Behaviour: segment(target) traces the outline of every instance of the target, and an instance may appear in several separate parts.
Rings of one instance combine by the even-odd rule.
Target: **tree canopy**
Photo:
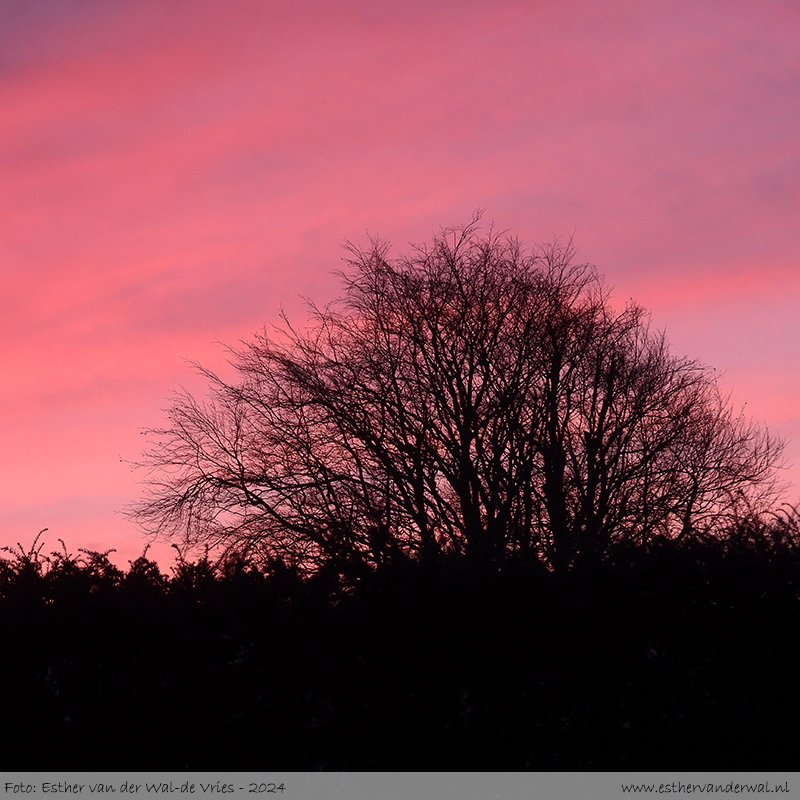
[[[229,383],[202,367],[211,391],[204,402],[183,391],[175,397],[166,427],[150,431],[154,440],[142,463],[151,469],[148,494],[131,512],[146,529],[189,545],[220,546],[313,571],[325,565],[360,575],[402,559],[433,563],[453,556],[493,568],[510,559],[529,559],[557,570],[600,559],[613,547],[715,535],[724,523],[761,508],[775,496],[782,442],[732,409],[711,367],[671,354],[664,333],[652,330],[647,312],[633,302],[616,311],[607,286],[594,267],[576,262],[574,246],[568,240],[526,250],[517,239],[490,231],[482,235],[477,222],[440,232],[429,242],[393,260],[388,244],[375,239],[364,249],[349,244],[343,298],[327,306],[312,306],[310,326],[264,330],[230,352],[239,380]]]

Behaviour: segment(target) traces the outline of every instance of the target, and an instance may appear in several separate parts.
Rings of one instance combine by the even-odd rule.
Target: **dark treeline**
[[[242,558],[179,560],[167,575],[145,555],[120,571],[104,553],[13,549],[0,564],[0,634],[3,639],[0,767],[4,770],[253,770],[685,770],[788,769],[795,763],[793,728],[798,718],[800,548],[796,515],[740,522],[730,536],[615,549],[603,563],[561,574],[526,561],[482,573],[459,558],[431,567],[413,561],[395,562],[376,578],[353,581],[333,572],[306,576],[279,563],[257,565]]]

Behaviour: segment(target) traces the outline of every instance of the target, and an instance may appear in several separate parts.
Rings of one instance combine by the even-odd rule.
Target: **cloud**
[[[758,355],[770,344],[747,319],[774,326],[775,339],[797,341],[795,270],[800,256],[797,220],[800,59],[794,38],[800,11],[791,3],[560,2],[271,3],[209,0],[170,3],[37,0],[0,9],[0,164],[5,188],[0,200],[0,258],[5,269],[0,314],[3,436],[13,434],[19,466],[8,463],[3,479],[10,489],[42,471],[52,497],[76,493],[81,475],[91,475],[98,495],[135,495],[131,476],[104,474],[95,439],[131,448],[130,426],[153,424],[168,389],[189,378],[181,356],[224,365],[217,342],[245,338],[284,306],[302,317],[301,293],[324,302],[339,291],[331,271],[341,266],[341,241],[378,233],[398,244],[427,239],[432,228],[467,220],[479,205],[503,227],[531,241],[575,232],[581,256],[596,263],[621,293],[637,295],[700,359],[744,364],[736,383],[770,388],[761,399],[781,420],[796,418],[797,405],[779,372],[792,347],[784,343],[773,361]],[[34,508],[36,491],[19,491]]]

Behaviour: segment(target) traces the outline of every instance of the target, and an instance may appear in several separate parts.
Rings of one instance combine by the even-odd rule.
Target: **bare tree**
[[[365,251],[350,244],[343,299],[326,307],[311,306],[311,327],[266,330],[230,353],[240,381],[229,384],[203,368],[212,392],[206,404],[185,393],[178,396],[143,463],[152,469],[148,496],[132,510],[132,516],[150,531],[194,545],[221,545],[313,569],[327,563],[362,572],[400,557],[434,561],[451,552],[490,566],[511,557],[537,559],[562,570],[582,559],[600,559],[615,544],[701,535],[720,517],[773,498],[782,442],[732,412],[709,367],[671,355],[663,334],[651,332],[647,314],[636,304],[613,312],[606,287],[593,267],[575,263],[572,243],[555,243],[526,253],[517,240],[493,233],[479,235],[476,218],[469,226],[446,230],[407,255],[390,261],[388,245],[376,240]]]

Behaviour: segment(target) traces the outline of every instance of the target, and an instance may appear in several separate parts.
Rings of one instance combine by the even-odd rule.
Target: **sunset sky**
[[[792,502],[800,495],[800,6],[795,0],[326,0],[7,0],[0,5],[0,324],[2,328],[0,412],[0,544],[29,543],[45,526],[48,552],[63,538],[71,550],[116,548],[119,565],[142,553],[143,535],[118,512],[141,495],[142,474],[130,469],[146,443],[140,429],[162,425],[171,390],[184,386],[200,394],[204,386],[185,359],[228,373],[222,345],[247,338],[285,309],[293,320],[305,319],[301,295],[324,302],[338,295],[343,240],[364,244],[371,233],[389,239],[398,252],[484,207],[484,218],[532,243],[574,233],[580,260],[596,264],[622,304],[630,297],[650,309],[678,353],[718,367],[737,407],[788,440]]]

